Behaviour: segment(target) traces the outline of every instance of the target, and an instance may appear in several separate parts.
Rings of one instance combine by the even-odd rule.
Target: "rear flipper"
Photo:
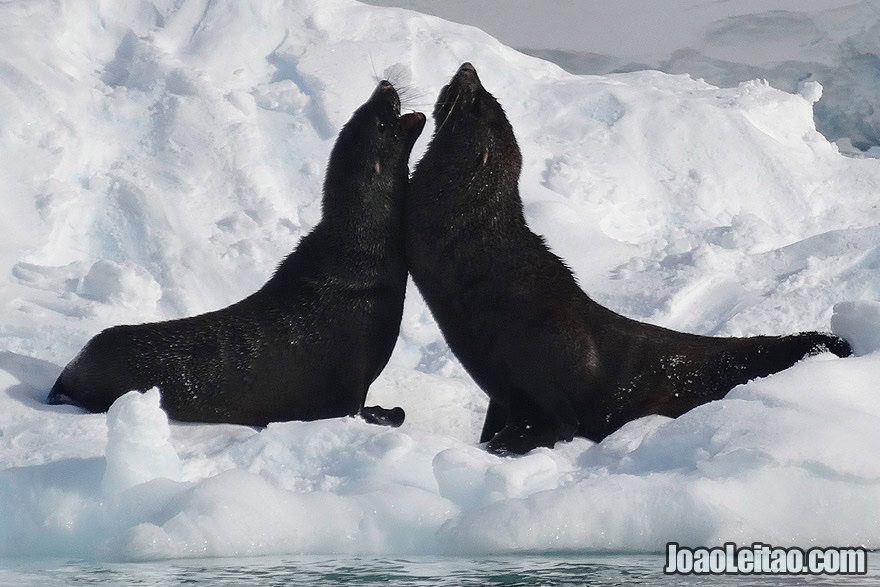
[[[834,334],[815,332],[804,332],[794,336],[805,336],[813,344],[807,354],[812,355],[824,352],[830,352],[840,357],[849,357],[852,353],[852,349],[849,343],[844,339]]]
[[[386,409],[379,406],[364,406],[360,411],[360,416],[368,423],[394,427],[398,427],[402,425],[405,419],[405,411],[399,407],[395,407],[390,409]]]

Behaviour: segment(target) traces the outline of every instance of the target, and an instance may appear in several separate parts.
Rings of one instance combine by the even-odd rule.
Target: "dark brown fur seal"
[[[407,276],[402,241],[402,206],[408,190],[408,157],[426,121],[422,113],[400,115],[400,100],[393,86],[384,80],[342,129],[332,151],[325,177],[322,220],[281,264],[273,276],[258,292],[224,309],[179,320],[110,328],[95,336],[63,370],[48,397],[48,403],[73,403],[93,412],[106,411],[116,398],[131,390],[160,389],[163,407],[171,418],[184,421],[221,422],[263,426],[273,421],[308,420],[359,414],[369,421],[399,426],[405,417],[402,408],[363,407],[367,391],[388,361],[398,335]]]
[[[466,62],[441,92],[433,112],[436,129],[429,147],[413,173],[404,226],[407,260],[411,274],[438,323],[449,346],[491,400],[480,441],[489,441],[488,450],[498,453],[522,453],[579,435],[598,442],[630,420],[654,413],[676,417],[698,405],[723,397],[735,385],[785,369],[809,354],[827,350],[843,357],[851,353],[848,343],[835,335],[810,332],[778,337],[718,338],[682,333],[628,319],[596,303],[579,288],[570,270],[526,224],[517,186],[522,160],[512,129],[499,103],[483,88],[474,68]]]

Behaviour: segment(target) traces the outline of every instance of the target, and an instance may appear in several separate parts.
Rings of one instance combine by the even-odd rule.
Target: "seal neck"
[[[353,180],[352,175],[345,175],[337,172],[330,174],[325,182],[321,221],[319,225],[349,240],[357,248],[375,248],[383,243],[392,244],[399,240],[402,222],[402,201],[408,189],[408,184],[405,171],[400,178],[390,173],[363,180]]]
[[[521,159],[516,143],[501,145],[490,139],[482,143],[456,140],[456,136],[436,136],[425,156],[417,165],[407,205],[418,215],[426,215],[434,221],[456,226],[474,223],[484,227],[486,222],[526,225],[518,185]],[[448,171],[452,168],[456,169],[453,174]]]

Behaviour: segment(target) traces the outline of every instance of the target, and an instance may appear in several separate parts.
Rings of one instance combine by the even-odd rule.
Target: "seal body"
[[[466,62],[441,92],[434,110],[436,129],[430,146],[413,173],[404,224],[407,260],[411,275],[437,321],[452,351],[491,400],[481,439],[495,453],[521,453],[579,435],[598,442],[626,422],[652,413],[675,417],[698,405],[723,397],[733,386],[789,367],[808,354],[828,350],[840,356],[851,354],[848,343],[834,335],[810,332],[778,337],[720,338],[682,333],[629,319],[596,303],[578,286],[571,271],[526,224],[518,190],[521,156],[511,127],[500,105],[483,87],[474,68]]]
[[[48,403],[72,403],[94,412],[105,411],[117,397],[131,390],[160,389],[163,407],[174,420],[265,425],[272,421],[309,420],[361,413],[368,421],[396,425],[403,423],[403,409],[363,408],[368,388],[387,363],[398,335],[407,276],[402,239],[402,205],[408,189],[408,157],[426,119],[420,112],[401,116],[398,94],[391,84],[384,80],[342,129],[332,150],[325,178],[321,221],[280,265],[269,281],[258,292],[224,309],[179,320],[109,328],[95,336],[63,370],[48,397]]]

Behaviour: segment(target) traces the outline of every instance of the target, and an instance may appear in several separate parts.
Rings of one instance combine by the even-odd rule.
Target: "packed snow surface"
[[[813,126],[813,105],[822,93],[817,82],[789,94],[757,80],[722,89],[684,75],[642,72],[582,78],[508,48],[478,30],[400,9],[377,8],[345,0],[266,2],[149,1],[57,2],[36,0],[0,3],[0,150],[3,166],[0,258],[0,556],[61,556],[127,560],[292,553],[494,553],[524,551],[659,551],[667,541],[712,545],[724,542],[880,547],[880,177],[880,160],[846,158]],[[402,429],[379,428],[353,418],[272,424],[266,428],[168,423],[156,392],[126,394],[104,415],[42,403],[55,377],[89,338],[107,326],[186,316],[222,307],[256,290],[319,219],[323,169],[337,131],[382,77],[406,88],[409,108],[429,112],[439,89],[466,59],[507,110],[524,154],[521,189],[529,222],[571,266],[587,293],[627,316],[686,331],[717,335],[781,334],[805,329],[834,330],[852,342],[856,357],[817,355],[781,373],[737,387],[724,399],[697,408],[675,420],[656,416],[633,421],[598,445],[581,438],[517,458],[489,456],[476,442],[487,400],[451,355],[416,289],[410,286],[399,342],[388,367],[372,387],[368,402],[407,409]],[[428,128],[414,150],[416,162],[431,135]]]

